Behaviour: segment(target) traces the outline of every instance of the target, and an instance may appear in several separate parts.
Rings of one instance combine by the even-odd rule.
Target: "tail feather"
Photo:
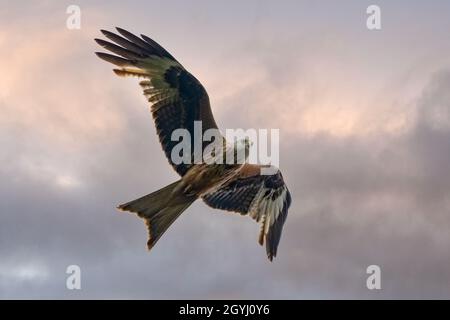
[[[195,199],[190,200],[184,204],[178,205],[172,207],[168,207],[159,212],[151,218],[144,218],[148,231],[148,236],[147,247],[149,251],[152,248],[164,233],[169,227],[192,203]]]
[[[177,181],[155,192],[132,201],[118,206],[118,209],[135,213],[141,218],[144,219],[148,230],[148,237],[147,246],[149,250],[151,249],[170,226],[198,197],[192,196],[187,196],[183,194],[174,194],[174,190],[180,181]]]

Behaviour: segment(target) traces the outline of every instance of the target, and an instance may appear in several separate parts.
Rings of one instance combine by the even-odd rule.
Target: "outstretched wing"
[[[172,132],[176,129],[188,129],[191,139],[191,146],[194,146],[194,121],[201,121],[203,132],[209,129],[217,127],[210,108],[209,98],[206,91],[199,81],[192,75],[169,53],[153,40],[143,35],[140,38],[127,31],[120,28],[116,28],[120,35],[104,30],[100,31],[112,42],[99,39],[94,39],[98,44],[115,55],[100,52],[96,53],[100,58],[118,66],[114,71],[118,76],[135,76],[145,78],[140,83],[148,100],[152,105],[151,110],[162,147],[170,163],[182,177],[190,167],[190,163],[173,163],[171,155],[173,147],[180,142],[171,140]],[[191,148],[191,164],[193,159],[194,148]],[[207,145],[204,143],[202,150]]]
[[[259,242],[262,246],[266,242],[266,250],[268,257],[271,261],[277,255],[277,249],[281,236],[283,226],[286,219],[291,202],[291,196],[280,171],[273,175],[260,175],[261,166],[249,164],[245,164],[239,176],[229,182],[217,191],[207,194],[202,197],[206,204],[214,208],[237,212],[244,215],[248,215],[257,221],[262,223],[259,239]]]

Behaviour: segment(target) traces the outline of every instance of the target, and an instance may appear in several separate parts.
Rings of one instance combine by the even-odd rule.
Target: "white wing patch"
[[[249,211],[249,215],[258,222],[261,222],[261,230],[259,236],[259,243],[263,246],[264,240],[269,232],[270,227],[275,223],[283,209],[286,202],[287,190],[285,186],[283,186],[283,189],[279,196],[272,200],[273,194],[278,190],[266,188],[262,185],[252,202],[251,207]]]

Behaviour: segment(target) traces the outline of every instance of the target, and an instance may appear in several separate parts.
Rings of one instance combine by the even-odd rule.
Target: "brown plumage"
[[[271,260],[276,256],[282,230],[291,201],[291,197],[280,171],[273,175],[260,175],[261,166],[249,164],[236,164],[230,165],[214,164],[174,163],[171,158],[172,149],[179,142],[170,140],[174,129],[186,129],[194,137],[194,121],[201,121],[203,133],[208,129],[218,129],[212,114],[208,94],[200,82],[191,74],[169,53],[155,41],[143,35],[138,37],[123,29],[117,28],[119,35],[102,29],[102,34],[112,42],[100,39],[94,39],[98,44],[113,54],[97,52],[98,57],[117,66],[114,72],[120,76],[136,76],[143,79],[140,83],[146,97],[151,104],[151,111],[162,148],[169,162],[179,175],[181,179],[153,193],[119,206],[121,210],[133,212],[145,220],[149,234],[148,249],[152,248],[162,235],[181,213],[200,197],[211,207],[249,215],[262,225],[259,240],[261,246],[265,241],[268,258]],[[195,157],[192,151],[191,160]],[[208,143],[202,143],[204,148]]]

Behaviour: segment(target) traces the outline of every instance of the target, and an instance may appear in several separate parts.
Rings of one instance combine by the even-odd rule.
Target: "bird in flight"
[[[119,34],[104,30],[100,31],[110,41],[94,39],[100,46],[112,53],[95,52],[98,57],[117,66],[113,71],[119,76],[135,76],[144,79],[139,83],[151,105],[151,111],[162,148],[170,164],[181,177],[179,180],[155,192],[118,206],[118,209],[135,213],[144,220],[148,230],[147,248],[150,250],[174,221],[196,200],[200,198],[210,207],[239,213],[243,215],[248,215],[261,224],[259,243],[266,246],[266,252],[270,262],[276,255],[283,228],[291,202],[291,196],[279,170],[269,176],[261,174],[262,165],[251,164],[246,161],[239,163],[213,163],[179,162],[172,159],[172,150],[177,143],[170,138],[175,129],[185,129],[194,136],[194,122],[201,121],[203,132],[209,129],[218,129],[212,113],[207,92],[200,82],[181,65],[172,55],[156,42],[145,35],[137,36],[121,28],[116,28]],[[244,149],[247,156],[249,148],[249,139],[232,144],[232,152]],[[227,143],[222,136],[223,144]],[[223,149],[230,151],[229,146]]]

